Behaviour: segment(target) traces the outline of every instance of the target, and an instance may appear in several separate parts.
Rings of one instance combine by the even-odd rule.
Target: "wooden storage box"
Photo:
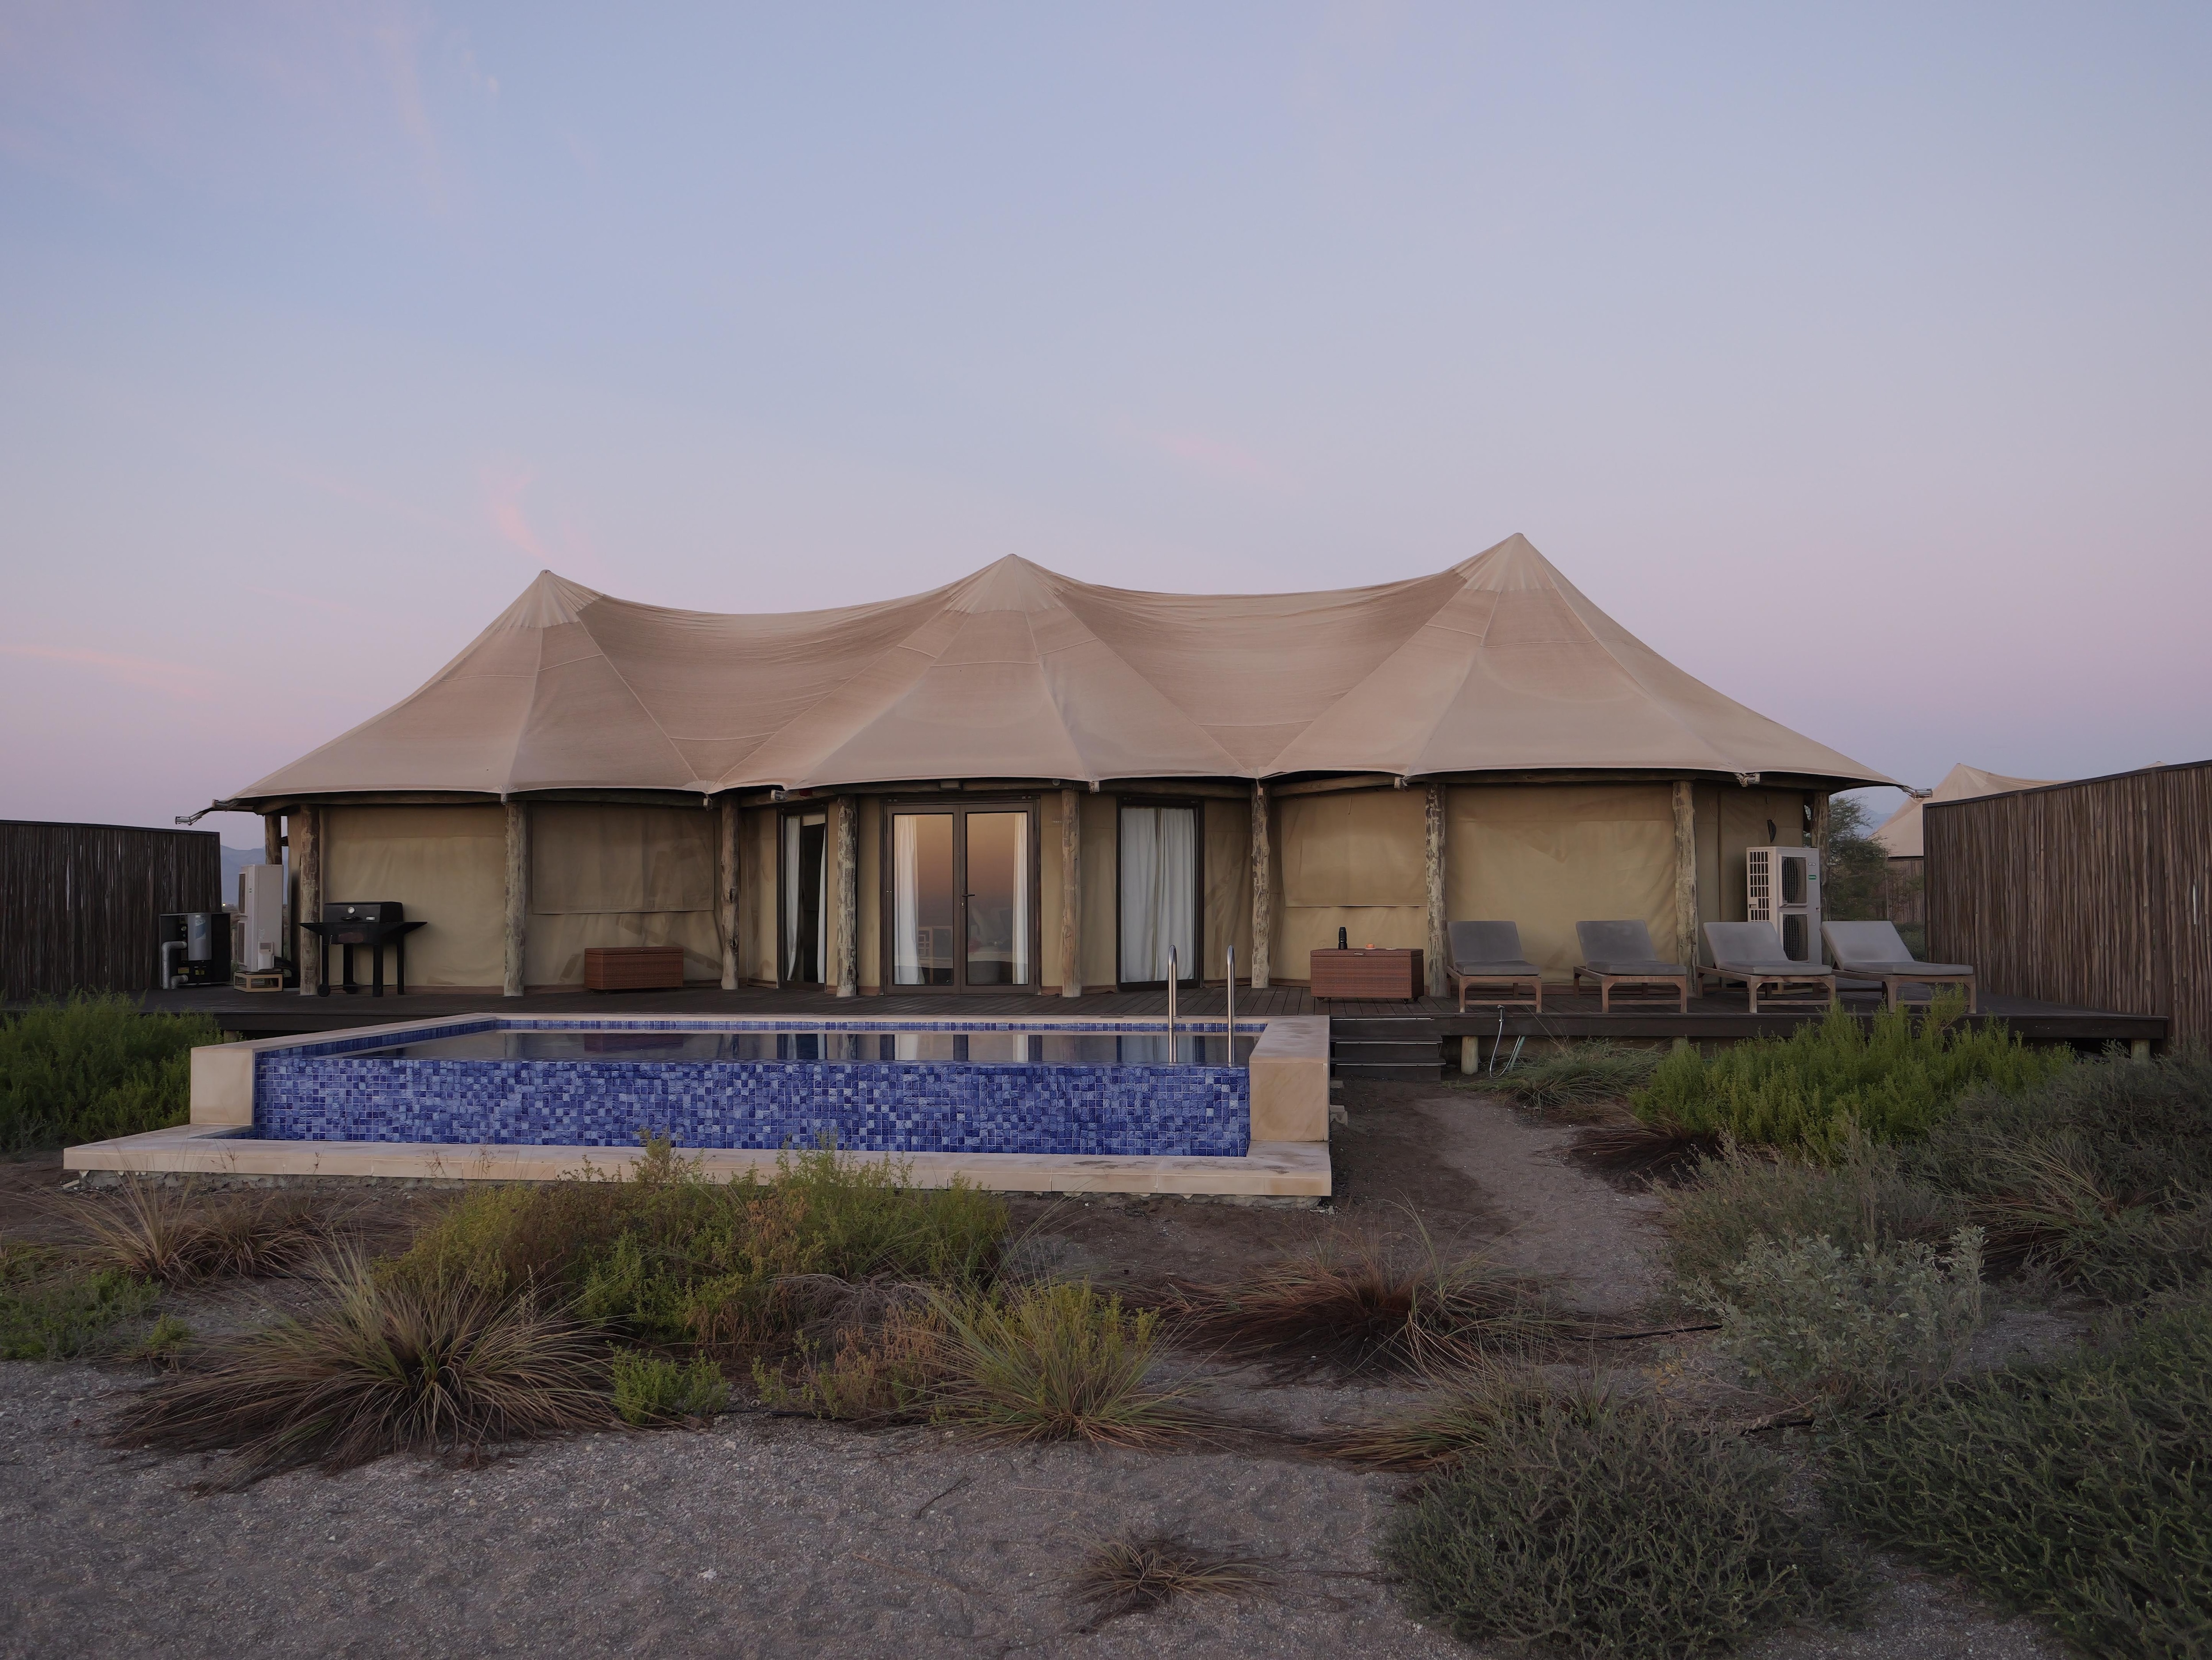
[[[679,947],[632,947],[625,948],[586,948],[585,954],[586,989],[596,991],[681,989],[684,984],[684,949]]]
[[[1407,948],[1355,948],[1348,949],[1316,949],[1310,954],[1310,992],[1313,998],[1406,1002],[1417,1000],[1425,993],[1424,951]]]

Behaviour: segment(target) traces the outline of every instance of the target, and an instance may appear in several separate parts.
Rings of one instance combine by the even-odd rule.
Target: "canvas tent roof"
[[[1927,797],[1907,798],[1872,833],[1872,839],[1884,847],[1888,857],[1924,857],[1922,809],[1924,800],[1948,801],[1965,799],[2035,787],[2058,781],[2013,778],[1962,764],[1956,764]]]
[[[1508,769],[1632,769],[1805,775],[1862,784],[1889,780],[1741,706],[1676,669],[1607,617],[1519,535],[1433,576],[1339,591],[1260,596],[1158,595],[1088,585],[1011,556],[931,593],[824,611],[728,615],[671,610],[612,598],[547,572],[431,682],[392,708],[239,792],[240,803],[343,792],[806,787],[960,778],[1263,778],[1294,772],[1437,773]]]

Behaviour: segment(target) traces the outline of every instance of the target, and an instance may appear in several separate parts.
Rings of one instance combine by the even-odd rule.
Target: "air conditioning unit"
[[[238,872],[239,890],[233,963],[234,969],[252,972],[266,972],[276,969],[279,958],[286,954],[284,930],[285,873],[282,864],[260,863],[245,866]]]
[[[1810,847],[1764,846],[1747,850],[1747,920],[1774,923],[1782,938],[1784,952],[1790,960],[1816,965],[1823,962],[1819,851]]]

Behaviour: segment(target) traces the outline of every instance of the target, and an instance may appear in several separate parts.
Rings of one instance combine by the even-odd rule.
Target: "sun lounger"
[[[1908,984],[1963,985],[1971,1013],[1978,1009],[1975,971],[1972,966],[1923,962],[1915,960],[1893,924],[1888,921],[1825,923],[1822,930],[1840,975],[1881,982],[1889,1009],[1896,1009],[1899,986]]]
[[[1759,1013],[1762,987],[1775,988],[1769,1002],[1802,1006],[1816,1002],[1832,1006],[1836,1003],[1835,972],[1821,964],[1794,961],[1786,955],[1778,930],[1770,922],[1705,923],[1705,933],[1714,966],[1698,970],[1700,985],[1708,976],[1722,983],[1741,981],[1747,987],[1750,1013]]]
[[[1457,985],[1460,1013],[1466,1012],[1469,987],[1503,987],[1505,996],[1481,997],[1481,1003],[1503,1006],[1528,1006],[1541,1013],[1543,988],[1539,967],[1523,958],[1516,924],[1509,921],[1450,922],[1448,931],[1451,960],[1448,978]]]
[[[1644,921],[1577,921],[1576,929],[1584,963],[1572,971],[1577,987],[1586,974],[1600,986],[1601,1013],[1610,1013],[1612,994],[1616,986],[1656,988],[1678,1001],[1678,1012],[1686,1013],[1692,980],[1690,967],[1657,959]],[[1638,998],[1639,1005],[1655,1004],[1659,999]]]

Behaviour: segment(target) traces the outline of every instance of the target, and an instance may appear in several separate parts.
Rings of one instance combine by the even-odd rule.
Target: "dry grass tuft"
[[[339,1251],[319,1264],[324,1305],[310,1314],[210,1346],[199,1365],[143,1392],[123,1409],[112,1433],[115,1443],[174,1451],[232,1453],[231,1486],[305,1463],[343,1469],[398,1451],[473,1450],[501,1441],[557,1434],[610,1422],[605,1348],[587,1328],[540,1309],[528,1294],[503,1300],[459,1281],[427,1284],[375,1272],[359,1254]]]
[[[94,1263],[172,1287],[222,1276],[249,1277],[289,1272],[304,1266],[331,1244],[333,1232],[328,1221],[305,1199],[270,1190],[210,1197],[190,1181],[174,1184],[127,1176],[112,1200],[71,1203],[59,1209],[89,1239],[87,1254]]]
[[[1352,1231],[1325,1237],[1307,1252],[1273,1264],[1243,1284],[1196,1287],[1180,1293],[1170,1310],[1177,1342],[1211,1348],[1224,1358],[1268,1366],[1285,1379],[1322,1371],[1448,1372],[1568,1335],[1577,1323],[1553,1307],[1546,1281],[1498,1271],[1480,1257],[1447,1262],[1424,1230],[1409,1244]]]
[[[1262,1560],[1227,1555],[1204,1549],[1178,1537],[1154,1535],[1108,1541],[1097,1547],[1070,1588],[1074,1599],[1091,1610],[1091,1631],[1126,1615],[1158,1609],[1182,1597],[1197,1596],[1249,1596],[1277,1583]]]
[[[1504,1428],[1522,1424],[1568,1394],[1534,1372],[1505,1367],[1483,1367],[1431,1380],[1420,1404],[1384,1419],[1328,1432],[1312,1440],[1309,1449],[1317,1456],[1376,1469],[1425,1472],[1445,1469],[1466,1458],[1497,1451]],[[1585,1383],[1584,1393],[1597,1390],[1595,1383]]]
[[[1575,1160],[1601,1174],[1614,1178],[1641,1178],[1655,1183],[1676,1184],[1691,1179],[1705,1161],[1721,1157],[1727,1142],[1720,1134],[1692,1133],[1664,1124],[1629,1120],[1588,1126],[1577,1130],[1571,1150]]]

